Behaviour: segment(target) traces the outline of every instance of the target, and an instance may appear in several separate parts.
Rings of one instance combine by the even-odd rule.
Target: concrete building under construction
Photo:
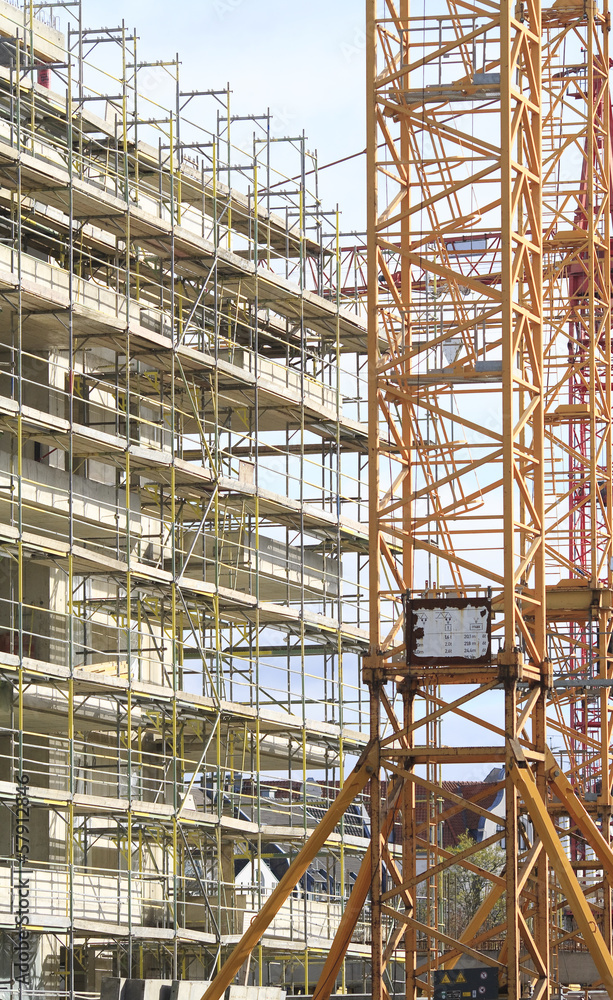
[[[357,756],[365,742],[358,662],[366,643],[362,578],[369,545],[364,502],[367,433],[359,402],[366,341],[357,301],[342,297],[340,275],[351,265],[359,292],[359,261],[341,256],[337,215],[324,213],[315,192],[316,166],[301,136],[279,140],[297,168],[282,175],[272,167],[270,129],[254,125],[253,149],[234,149],[229,91],[183,92],[177,60],[159,67],[175,88],[172,112],[148,100],[135,34],[121,28],[87,29],[79,2],[16,5],[0,1],[0,791],[0,895],[2,996],[98,995],[103,977],[209,980],[343,782],[345,759]],[[366,809],[357,802],[278,916],[241,981],[305,991],[330,943],[368,835]],[[346,967],[361,985],[366,933],[356,934]],[[193,123],[213,107],[217,118],[209,130]]]
[[[269,115],[237,115],[230,88],[193,91],[182,83],[179,59],[145,61],[136,30],[86,27],[83,0],[0,0],[0,803],[0,1000],[297,1000],[356,994],[379,1000],[561,1000],[579,982],[584,1000],[613,996],[613,137],[607,1],[447,0],[417,13],[406,0],[366,1],[367,249],[353,247],[319,197],[319,169],[303,135],[278,136]]]

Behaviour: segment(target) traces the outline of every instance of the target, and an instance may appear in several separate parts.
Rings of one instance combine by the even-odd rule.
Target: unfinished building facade
[[[366,428],[359,408],[365,335],[358,309],[341,295],[339,226],[310,194],[304,138],[282,140],[297,162],[293,177],[272,171],[270,129],[260,129],[249,152],[231,147],[229,93],[181,91],[177,61],[164,65],[177,93],[173,111],[163,110],[138,89],[147,64],[138,62],[136,34],[121,28],[85,29],[80,3],[14,6],[0,0],[0,797],[0,919],[3,930],[0,974],[4,996],[96,995],[104,976],[209,979],[343,782],[345,764],[364,744],[358,658],[367,641],[362,595],[368,540],[365,510]],[[366,808],[357,803],[272,926],[242,981],[306,991],[334,932],[369,832]],[[358,984],[367,947],[366,930],[356,934],[347,967]],[[214,100],[218,109],[215,129],[196,128],[198,108]]]

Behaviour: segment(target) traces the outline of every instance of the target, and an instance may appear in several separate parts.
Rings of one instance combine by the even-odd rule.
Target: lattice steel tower
[[[511,998],[527,987],[539,998],[560,981],[568,948],[585,941],[594,960],[593,978],[613,990],[611,952],[610,777],[611,494],[610,189],[611,128],[607,7],[559,1],[541,12],[539,3],[443,2],[427,13],[410,13],[409,3],[368,3],[369,146],[371,518],[379,511],[371,540],[371,649],[365,674],[372,694],[374,736],[384,723],[400,732],[382,751],[383,774],[402,779],[403,863],[391,857],[375,810],[373,833],[373,995],[378,995],[383,972],[398,948],[406,955],[407,996],[465,955],[496,966]],[[476,915],[450,930],[442,919],[442,874],[454,861],[437,838],[445,777],[475,773],[476,764],[498,765],[505,798],[504,821],[482,809],[492,840],[506,849],[503,874],[482,872],[489,888]],[[492,611],[492,655],[479,664],[471,644],[427,657],[431,609],[448,607],[450,599],[471,597]],[[428,814],[415,818],[415,786],[428,790]],[[403,874],[382,894],[379,880],[397,864]],[[460,863],[471,865],[469,848]]]

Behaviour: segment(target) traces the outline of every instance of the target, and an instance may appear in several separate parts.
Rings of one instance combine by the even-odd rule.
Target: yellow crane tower
[[[613,641],[611,263],[611,105],[609,91],[609,14],[606,0],[558,0],[542,10],[538,0],[436,0],[411,7],[408,0],[367,0],[368,245],[371,643],[363,671],[371,702],[371,742],[335,803],[204,996],[218,999],[353,797],[370,782],[372,840],[314,997],[329,997],[359,913],[370,893],[373,999],[388,998],[390,963],[404,964],[407,1000],[432,993],[436,977],[467,959],[498,971],[498,988],[512,1000],[558,993],[568,955],[587,955],[590,982],[613,995],[611,826]],[[485,888],[477,912],[449,924],[443,876],[454,865],[481,877]],[[467,809],[482,818],[487,839],[452,853],[443,845],[439,829],[453,814]],[[447,781],[494,774],[503,812],[484,805],[483,782],[473,796],[449,792]],[[505,852],[502,872],[486,871],[475,856],[486,842]]]

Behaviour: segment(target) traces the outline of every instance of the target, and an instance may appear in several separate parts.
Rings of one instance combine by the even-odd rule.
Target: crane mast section
[[[363,670],[373,703],[372,736],[397,731],[381,757],[380,790],[399,774],[403,780],[401,889],[377,902],[376,887],[388,877],[389,852],[373,820],[373,982],[403,952],[407,998],[433,988],[434,973],[466,956],[495,955],[483,942],[497,937],[500,984],[512,999],[528,984],[538,997],[559,989],[562,951],[588,947],[594,960],[594,980],[611,984],[611,877],[592,845],[611,841],[611,503],[611,106],[609,90],[609,15],[606,3],[466,2],[447,0],[416,16],[405,2],[370,0],[367,6],[370,410],[371,500],[371,648]],[[440,805],[451,780],[495,776],[503,789],[489,816],[503,861],[503,890],[494,882],[475,915],[451,912],[441,857],[447,817]],[[571,815],[551,785],[546,760],[549,745],[582,807]],[[425,813],[415,817],[415,789],[427,799]],[[552,822],[558,831],[563,859],[553,850]],[[477,611],[488,616],[488,647]]]

